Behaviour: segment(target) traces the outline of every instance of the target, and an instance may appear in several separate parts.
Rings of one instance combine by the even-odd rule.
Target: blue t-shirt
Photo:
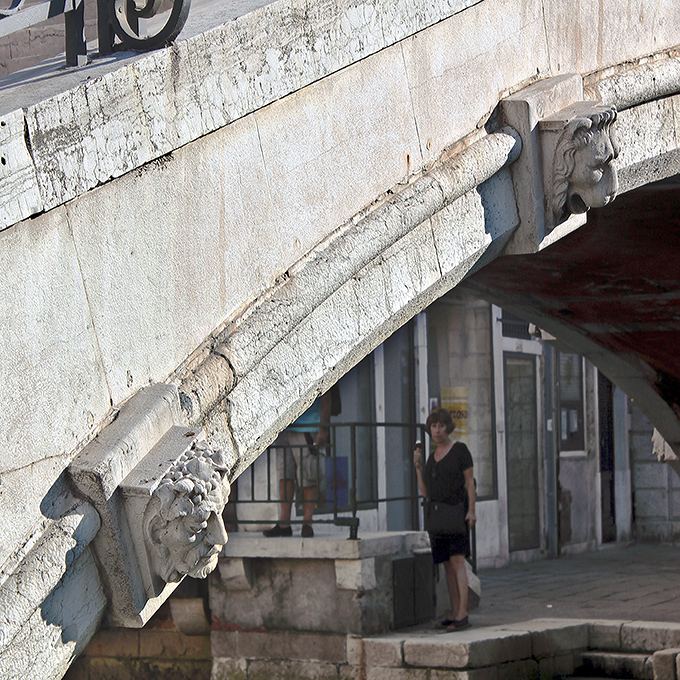
[[[321,410],[322,402],[321,397],[317,397],[311,406],[295,421],[286,429],[297,432],[314,432],[318,431],[321,420]]]

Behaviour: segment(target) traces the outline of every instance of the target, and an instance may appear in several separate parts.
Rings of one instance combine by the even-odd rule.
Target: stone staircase
[[[575,672],[573,678],[588,678],[589,680],[605,678],[613,678],[643,680],[654,680],[653,654],[647,652],[643,653],[604,651],[591,650],[580,654],[575,663]],[[672,675],[668,677],[676,678],[674,669]]]
[[[678,680],[680,659],[680,624],[652,622],[568,619],[536,619],[526,622],[475,628],[455,633],[439,633],[423,628],[372,636],[263,631],[223,630],[212,632],[213,667],[212,680],[259,680],[263,678],[329,678],[379,680],[572,680],[578,678],[633,678],[637,680]]]

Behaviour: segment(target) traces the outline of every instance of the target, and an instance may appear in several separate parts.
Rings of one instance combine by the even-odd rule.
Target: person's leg
[[[294,498],[295,488],[295,479],[284,479],[279,480],[280,508],[279,524],[284,525],[289,525],[290,523],[292,504]]]
[[[314,534],[311,523],[318,500],[319,496],[318,492],[319,476],[319,460],[318,449],[314,448],[309,443],[313,441],[311,437],[303,434],[303,440],[306,445],[300,447],[300,456],[298,468],[300,472],[300,478],[299,482],[303,493],[303,522],[302,533],[303,537],[312,537]]]
[[[314,486],[308,486],[303,488],[304,509],[303,520],[306,524],[312,520],[315,507],[318,500],[318,488],[315,484]]]
[[[279,522],[269,529],[263,531],[263,535],[267,537],[292,536],[292,530],[290,523],[292,504],[294,498],[295,488],[296,469],[293,455],[291,454],[288,433],[284,430],[272,445],[276,453],[276,467],[279,480],[279,498],[280,502],[279,517]]]
[[[451,569],[456,583],[457,595],[457,609],[452,611],[455,621],[462,621],[467,615],[468,587],[468,581],[464,555],[455,555],[448,558],[451,565]]]
[[[458,580],[456,574],[455,566],[453,560],[455,556],[452,556],[444,562],[444,566],[450,601],[450,617],[453,621],[458,618],[457,614],[459,609],[459,602],[460,600],[458,586]]]

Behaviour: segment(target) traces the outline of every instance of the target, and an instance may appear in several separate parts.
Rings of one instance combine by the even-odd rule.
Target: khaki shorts
[[[319,462],[316,448],[313,454],[307,441],[306,433],[284,430],[271,446],[277,449],[277,471],[279,479],[296,479],[301,488],[318,485]]]

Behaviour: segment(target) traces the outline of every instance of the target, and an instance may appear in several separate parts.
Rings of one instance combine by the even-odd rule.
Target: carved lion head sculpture
[[[193,447],[179,458],[154,491],[144,513],[144,536],[153,569],[165,582],[178,582],[185,574],[197,578],[203,578],[216,567],[219,553],[228,538],[221,515],[228,498],[230,488],[226,476],[227,468],[221,451],[213,449],[204,441],[194,443]]]
[[[616,119],[616,108],[608,106],[594,106],[591,113],[577,117],[569,122],[560,137],[555,150],[553,181],[553,211],[556,221],[561,221],[573,213],[582,213],[591,208],[603,207],[614,199],[618,190],[618,179],[614,161],[618,156],[619,151],[613,134],[612,125]]]

